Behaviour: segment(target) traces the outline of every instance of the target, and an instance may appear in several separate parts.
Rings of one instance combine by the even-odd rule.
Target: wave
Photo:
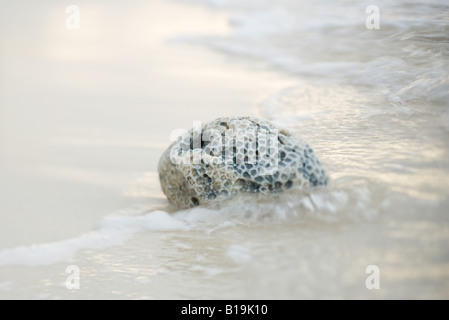
[[[249,196],[238,197],[215,208],[199,207],[170,214],[164,211],[155,211],[137,216],[115,215],[107,217],[99,222],[96,230],[78,237],[57,242],[18,247],[0,251],[0,266],[9,265],[24,265],[31,266],[48,265],[69,260],[73,258],[80,249],[98,249],[121,245],[135,234],[139,232],[186,232],[194,230],[209,233],[217,232],[222,229],[233,228],[240,226],[255,227],[286,223],[290,224],[294,223],[305,227],[317,224],[333,224],[358,221],[371,221],[377,219],[383,209],[381,205],[376,209],[372,202],[377,201],[373,192],[365,188],[361,187],[354,190],[341,188],[332,190],[318,189],[312,192],[298,193],[293,190],[270,198],[256,199]]]
[[[394,3],[383,1],[376,2],[380,12],[380,29],[368,30],[365,25],[366,15],[365,8],[373,3],[366,1],[324,1],[302,2],[289,0],[269,1],[232,1],[210,0],[188,0],[219,9],[226,9],[230,14],[229,23],[232,27],[231,34],[224,36],[185,36],[177,40],[202,44],[225,53],[255,60],[297,76],[312,83],[346,83],[357,87],[366,86],[375,89],[391,103],[400,104],[419,99],[436,102],[449,106],[449,62],[447,58],[449,51],[449,6],[443,1],[398,1]]]

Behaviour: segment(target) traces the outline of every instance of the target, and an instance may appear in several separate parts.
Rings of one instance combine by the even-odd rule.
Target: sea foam
[[[233,228],[240,226],[253,227],[272,225],[288,222],[304,225],[322,223],[328,224],[341,223],[348,221],[373,220],[379,216],[381,209],[372,211],[367,217],[367,208],[371,206],[372,195],[369,190],[358,189],[354,191],[340,189],[329,192],[323,190],[319,190],[308,193],[298,193],[294,190],[263,200],[255,199],[250,196],[238,197],[216,208],[197,207],[192,209],[180,211],[171,214],[163,211],[155,211],[137,216],[113,215],[102,219],[97,225],[97,229],[78,237],[57,242],[17,247],[0,251],[0,266],[9,265],[25,265],[29,266],[48,265],[69,260],[73,258],[80,249],[98,249],[121,245],[134,234],[140,232],[188,232],[193,230],[208,233],[217,232],[222,229]],[[229,255],[234,260],[245,260],[246,253],[240,248],[230,248]]]

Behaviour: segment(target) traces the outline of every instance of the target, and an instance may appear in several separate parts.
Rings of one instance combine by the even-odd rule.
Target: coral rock
[[[207,204],[213,201],[228,199],[238,194],[255,193],[262,195],[281,192],[292,188],[303,189],[327,184],[327,177],[320,162],[315,156],[313,151],[307,144],[284,129],[278,128],[269,122],[251,117],[224,117],[204,124],[200,127],[191,129],[179,137],[162,155],[158,167],[160,181],[162,189],[170,202],[177,207],[186,208]]]

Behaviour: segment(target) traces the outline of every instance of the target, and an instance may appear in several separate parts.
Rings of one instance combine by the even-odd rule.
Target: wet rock
[[[158,167],[161,186],[164,193],[172,204],[180,208],[188,208],[230,198],[238,194],[249,193],[266,194],[283,192],[288,189],[301,189],[326,185],[328,180],[320,162],[316,157],[311,147],[284,129],[278,128],[269,122],[252,117],[224,117],[204,124],[187,132],[179,137],[161,156]]]

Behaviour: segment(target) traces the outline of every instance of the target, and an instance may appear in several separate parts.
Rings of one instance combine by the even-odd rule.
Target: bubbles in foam
[[[241,245],[230,245],[226,253],[229,258],[236,263],[245,263],[250,261],[251,259],[251,255],[249,249]]]

